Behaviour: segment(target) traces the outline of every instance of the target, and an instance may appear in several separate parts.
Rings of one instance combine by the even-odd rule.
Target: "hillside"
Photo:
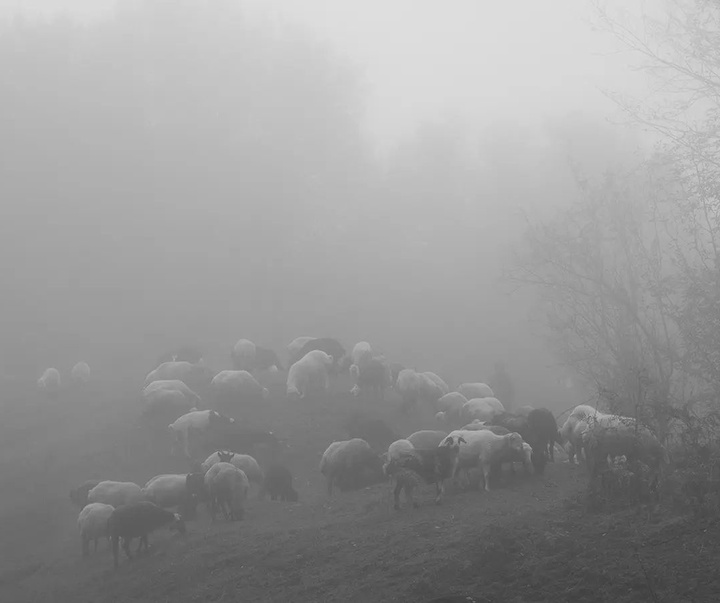
[[[204,512],[183,537],[162,531],[151,536],[150,554],[112,569],[112,559],[104,543],[91,559],[81,559],[75,521],[77,511],[71,507],[66,491],[78,481],[92,475],[143,482],[156,473],[185,470],[161,454],[149,456],[140,432],[131,426],[135,404],[131,388],[105,401],[97,389],[44,423],[21,422],[21,409],[13,417],[25,435],[7,443],[3,435],[3,482],[13,487],[3,491],[1,515],[3,554],[0,569],[0,600],[7,601],[300,601],[420,601],[451,592],[466,592],[497,602],[556,601],[712,601],[720,590],[720,576],[710,568],[720,552],[720,525],[711,521],[689,523],[666,517],[650,523],[632,513],[611,516],[587,515],[577,501],[586,484],[584,471],[560,462],[550,465],[544,477],[509,476],[494,492],[449,492],[442,507],[434,506],[430,487],[420,492],[421,508],[394,511],[388,486],[380,485],[326,499],[316,463],[330,440],[343,438],[342,421],[358,409],[387,419],[402,435],[429,424],[429,413],[409,420],[396,414],[392,403],[372,406],[341,393],[327,399],[288,407],[277,384],[269,401],[245,409],[246,422],[271,429],[290,440],[289,461],[302,500],[297,504],[252,500],[243,523],[211,525]],[[25,446],[31,454],[21,469],[17,463]],[[33,481],[45,476],[41,487]]]

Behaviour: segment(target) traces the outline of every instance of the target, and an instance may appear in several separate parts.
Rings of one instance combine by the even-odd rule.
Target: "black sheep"
[[[551,411],[545,408],[538,408],[531,411],[527,417],[528,427],[545,453],[549,458],[550,461],[554,462],[554,444],[557,439],[558,428],[556,420]]]
[[[297,491],[293,488],[292,483],[293,477],[290,471],[284,466],[275,464],[268,467],[265,473],[263,492],[269,494],[271,500],[277,500],[278,498],[283,501],[292,502],[297,502],[299,497]]]
[[[137,537],[141,539],[135,553],[139,553],[143,546],[148,550],[148,534],[157,529],[166,526],[185,534],[185,523],[180,515],[163,509],[151,502],[144,501],[118,506],[108,518],[108,533],[112,541],[112,545],[114,561],[114,566],[118,568],[119,540],[123,538],[123,548],[128,558],[131,559],[130,544],[132,539]]]

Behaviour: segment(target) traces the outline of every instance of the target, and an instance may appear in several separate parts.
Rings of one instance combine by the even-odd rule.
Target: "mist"
[[[552,14],[525,4],[522,10],[484,9],[466,1],[439,15],[427,4],[392,3],[386,10],[371,2],[344,15],[349,3],[304,2],[302,12],[282,1],[245,7],[230,1],[206,5],[120,2],[116,11],[81,3],[60,5],[24,4],[26,18],[7,21],[2,38],[2,194],[9,218],[3,223],[3,259],[6,278],[3,355],[4,373],[30,375],[46,364],[77,356],[97,358],[102,365],[134,361],[180,342],[195,341],[220,360],[239,335],[279,348],[301,333],[331,335],[348,342],[367,339],[409,366],[430,366],[456,380],[487,373],[496,359],[509,359],[524,394],[553,399],[559,378],[528,315],[528,300],[511,294],[497,282],[507,255],[524,229],[521,208],[550,208],[570,201],[575,193],[567,157],[601,172],[623,146],[632,153],[638,142],[605,122],[613,107],[601,91],[611,78],[622,82],[623,71],[611,72],[606,40],[592,38],[584,11],[554,4]]]

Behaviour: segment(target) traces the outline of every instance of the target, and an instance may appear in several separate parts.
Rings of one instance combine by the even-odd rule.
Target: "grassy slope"
[[[421,509],[395,512],[385,485],[325,500],[317,463],[329,441],[345,438],[340,424],[351,411],[362,409],[387,418],[403,435],[429,424],[430,414],[403,420],[388,406],[370,405],[339,393],[327,401],[288,406],[277,383],[270,401],[247,408],[242,417],[252,425],[269,428],[290,439],[292,451],[287,460],[295,474],[302,501],[296,505],[251,501],[244,523],[210,525],[206,517],[190,525],[188,534],[180,538],[161,531],[152,536],[150,556],[127,563],[115,572],[104,542],[99,553],[87,560],[80,558],[75,523],[76,513],[66,496],[71,485],[92,475],[143,482],[154,474],[185,469],[162,455],[150,456],[140,434],[128,427],[134,416],[134,386],[93,391],[66,401],[54,412],[36,413],[39,401],[17,398],[2,410],[15,428],[0,431],[3,485],[0,513],[0,601],[410,601],[454,591],[472,592],[494,601],[652,601],[651,587],[661,601],[713,601],[720,590],[720,576],[708,568],[720,554],[720,530],[715,522],[686,525],[672,520],[648,525],[632,515],[588,516],[568,502],[585,486],[582,471],[561,463],[549,466],[545,478],[509,479],[493,493],[473,492],[450,494],[441,508],[433,506],[429,489],[423,491]]]

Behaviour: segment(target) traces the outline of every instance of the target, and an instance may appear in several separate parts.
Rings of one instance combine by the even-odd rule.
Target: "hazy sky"
[[[351,56],[364,70],[369,92],[369,127],[381,143],[393,142],[425,118],[441,117],[450,111],[479,123],[490,123],[496,119],[509,117],[532,124],[547,115],[558,115],[573,110],[604,113],[614,109],[598,89],[605,87],[627,87],[634,77],[623,66],[626,56],[607,53],[614,49],[607,34],[593,32],[587,21],[591,17],[590,0],[455,0],[441,4],[434,0],[246,0],[248,5],[306,25]],[[101,14],[114,5],[114,0],[0,0],[3,15],[16,10],[52,12],[63,9],[83,16]],[[635,8],[648,4],[637,2]]]

